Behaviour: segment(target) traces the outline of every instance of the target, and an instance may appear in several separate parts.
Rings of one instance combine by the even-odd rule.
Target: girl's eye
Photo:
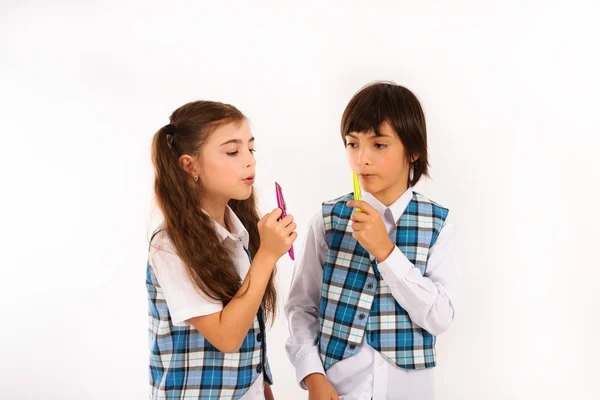
[[[384,144],[378,143],[374,145],[379,149],[382,149],[387,148],[387,144]]]
[[[238,154],[239,152],[237,151],[233,151],[235,152],[228,152],[227,154],[231,156],[234,156]]]

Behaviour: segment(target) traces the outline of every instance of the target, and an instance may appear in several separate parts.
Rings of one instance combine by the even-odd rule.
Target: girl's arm
[[[255,256],[241,287],[234,298],[219,312],[208,315],[194,317],[188,320],[211,344],[224,353],[233,353],[239,350],[252,324],[260,306],[265,290],[278,257],[259,251]]]
[[[265,400],[274,400],[274,397],[271,388],[269,384],[265,382],[264,384],[264,388]]]
[[[297,235],[294,231],[296,226],[291,215],[286,216],[281,221],[277,221],[281,214],[281,210],[277,208],[265,216],[259,221],[258,226],[261,239],[261,246],[255,256],[241,287],[234,298],[220,311],[212,314],[194,317],[188,320],[211,344],[224,353],[238,352],[250,328],[257,313],[276,262],[280,257],[288,251]]]

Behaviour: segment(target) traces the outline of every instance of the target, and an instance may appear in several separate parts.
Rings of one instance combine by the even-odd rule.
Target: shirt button
[[[352,344],[350,344],[349,348],[351,349],[349,350],[354,350],[356,347],[356,345]]]
[[[256,369],[257,373],[259,373],[259,375],[262,371],[262,366],[263,365],[259,364]]]
[[[363,313],[362,312],[359,316],[359,320],[360,318],[361,320],[365,318],[365,314]]]
[[[257,338],[257,342],[262,342],[263,338],[263,336],[262,332],[260,333],[258,333]]]
[[[368,289],[372,289],[373,288],[373,284],[371,283],[370,282],[367,286]]]

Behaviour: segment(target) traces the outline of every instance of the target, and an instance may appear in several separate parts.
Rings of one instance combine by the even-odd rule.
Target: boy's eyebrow
[[[380,132],[378,133],[374,133],[370,136],[375,137],[384,137],[391,138],[391,136]],[[349,136],[353,138],[357,139],[357,136],[353,133],[349,132],[351,133],[347,133],[346,136]]]
[[[238,139],[232,139],[228,141],[221,144],[220,146],[223,146],[232,143],[238,144],[242,144],[243,142],[242,140]],[[250,143],[251,143],[255,141],[255,137],[253,137],[247,142]]]

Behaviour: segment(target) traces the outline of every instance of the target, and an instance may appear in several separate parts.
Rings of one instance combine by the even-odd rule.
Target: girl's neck
[[[218,223],[228,231],[230,230],[225,219],[225,211],[227,206],[227,202],[219,201],[208,199],[204,199],[201,203],[202,209],[211,217]]]

